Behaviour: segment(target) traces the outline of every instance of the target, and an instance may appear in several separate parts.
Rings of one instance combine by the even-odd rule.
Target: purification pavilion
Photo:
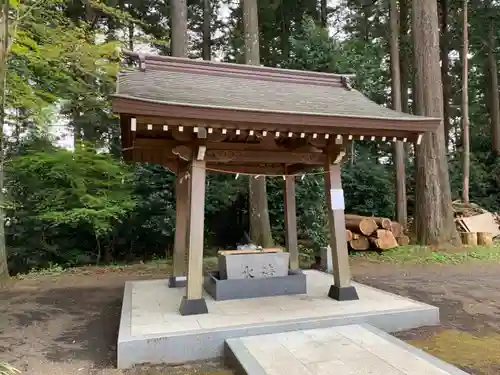
[[[250,174],[255,177],[269,175],[283,175],[285,179],[286,243],[290,256],[290,269],[298,269],[298,256],[295,203],[295,176],[313,168],[324,167],[333,268],[332,285],[327,295],[338,300],[351,300],[359,298],[351,282],[344,219],[344,198],[341,182],[340,163],[351,140],[376,140],[384,142],[413,142],[418,145],[426,132],[435,132],[442,119],[421,117],[394,111],[376,104],[351,87],[347,76],[332,74],[203,61],[189,59],[137,54],[128,52],[128,56],[138,60],[138,69],[121,71],[118,77],[117,91],[112,100],[113,111],[120,115],[123,155],[126,161],[155,163],[165,166],[176,174],[176,223],[173,276],[171,286],[186,285],[186,292],[180,304],[180,314],[185,315],[207,313],[207,306],[203,297],[203,252],[205,188],[206,170],[212,170]]]

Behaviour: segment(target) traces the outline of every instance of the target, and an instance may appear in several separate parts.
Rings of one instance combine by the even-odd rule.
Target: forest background
[[[0,275],[12,274],[38,268],[152,259],[172,254],[175,225],[175,176],[159,165],[127,165],[120,160],[120,135],[118,118],[111,113],[109,97],[114,91],[117,71],[131,63],[120,56],[119,47],[169,55],[173,12],[168,0],[10,0],[10,8],[2,7],[0,59],[3,98],[0,170],[0,220],[5,217],[5,226],[0,226],[0,265]],[[401,110],[417,113],[413,48],[415,37],[411,31],[411,2],[407,0],[343,0],[337,5],[322,0],[258,0],[260,56],[261,65],[339,73],[355,73],[354,86],[378,104],[394,107],[394,91],[391,87],[391,45],[398,50]],[[466,13],[463,1],[441,0],[437,3],[440,31],[440,50],[446,158],[453,200],[464,196],[464,149],[470,171],[467,198],[491,211],[500,210],[500,112],[498,78],[500,2],[471,0]],[[426,214],[418,207],[433,206],[416,192],[416,186],[428,177],[418,173],[414,146],[406,146],[398,163],[392,144],[383,142],[359,141],[352,144],[342,169],[347,212],[396,218],[410,223]],[[188,0],[188,38],[187,53],[189,57],[244,63],[244,38],[242,8],[237,0]],[[234,175],[209,173],[207,183],[205,231],[206,249],[233,248],[249,231],[249,186],[247,178],[235,179]],[[307,257],[326,243],[323,181],[321,175],[312,174],[296,180],[298,227],[303,256]],[[278,177],[266,179],[270,232],[275,243],[283,244],[283,179]],[[467,116],[463,116],[464,60],[466,64]],[[468,15],[468,52],[464,54],[464,14]],[[470,134],[465,139],[462,133],[464,117],[470,121]],[[396,194],[396,186],[405,185],[406,195]],[[433,241],[417,233],[416,239],[425,243]],[[393,33],[396,16],[398,33]]]

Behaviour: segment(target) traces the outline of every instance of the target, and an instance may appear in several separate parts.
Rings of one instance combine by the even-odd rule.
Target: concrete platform
[[[354,375],[466,375],[466,373],[369,325],[348,325],[334,328],[307,330],[258,336],[245,337],[227,340],[225,350],[226,358],[239,375],[327,375],[331,374]]]
[[[205,297],[209,313],[201,315],[181,316],[178,311],[179,305],[184,292],[184,288],[168,288],[168,279],[162,280],[127,282],[125,287],[117,349],[118,355],[117,362],[119,368],[127,368],[139,363],[180,363],[223,356],[225,339],[265,334],[295,331],[305,329],[325,328],[349,324],[368,323],[385,331],[392,332],[428,325],[439,325],[439,312],[438,308],[359,284],[355,283],[360,300],[339,302],[328,298],[327,294],[333,279],[331,275],[314,270],[304,271],[307,276],[307,294],[269,297],[239,300],[215,301],[207,293]]]

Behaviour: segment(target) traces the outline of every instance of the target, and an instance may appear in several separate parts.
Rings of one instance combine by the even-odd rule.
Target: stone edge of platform
[[[130,336],[131,302],[130,304],[131,286],[126,285],[123,306],[128,307],[128,311],[123,311],[121,322],[129,325],[124,327],[120,326],[117,348],[117,365],[119,369],[125,369],[141,363],[167,363],[174,364],[220,357],[224,355],[224,344],[226,340],[243,337],[311,329],[366,323],[391,332],[439,324],[439,308],[429,305],[425,308],[391,310],[380,315],[375,313],[365,313],[347,316],[303,319],[286,321],[273,324],[253,325],[247,325],[190,331],[183,333],[146,335],[134,337]]]
[[[118,341],[126,341],[132,338],[131,334],[132,312],[132,297],[133,281],[126,281],[124,287],[123,298],[121,312],[120,323],[118,335]]]
[[[267,375],[265,370],[251,353],[241,340],[241,338],[225,339],[224,348],[224,363],[234,371],[236,375]]]
[[[451,375],[471,375],[462,370],[436,357],[397,338],[369,324],[364,323],[358,325],[360,326],[374,334],[375,334],[389,342],[409,352],[426,361],[431,363],[440,369],[447,372]]]

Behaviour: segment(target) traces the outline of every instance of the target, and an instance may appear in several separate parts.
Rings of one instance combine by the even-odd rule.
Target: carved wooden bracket
[[[346,152],[344,148],[343,150],[339,151],[338,155],[337,156],[333,161],[333,164],[337,164],[341,163],[346,154]]]
[[[335,149],[326,150],[324,151],[328,154],[328,158],[332,165],[333,164],[340,164],[345,156],[346,154],[346,149],[343,147],[339,147]]]
[[[179,156],[182,160],[189,161],[192,159],[192,151],[189,147],[184,145],[180,145],[172,149],[172,153],[175,155]]]

